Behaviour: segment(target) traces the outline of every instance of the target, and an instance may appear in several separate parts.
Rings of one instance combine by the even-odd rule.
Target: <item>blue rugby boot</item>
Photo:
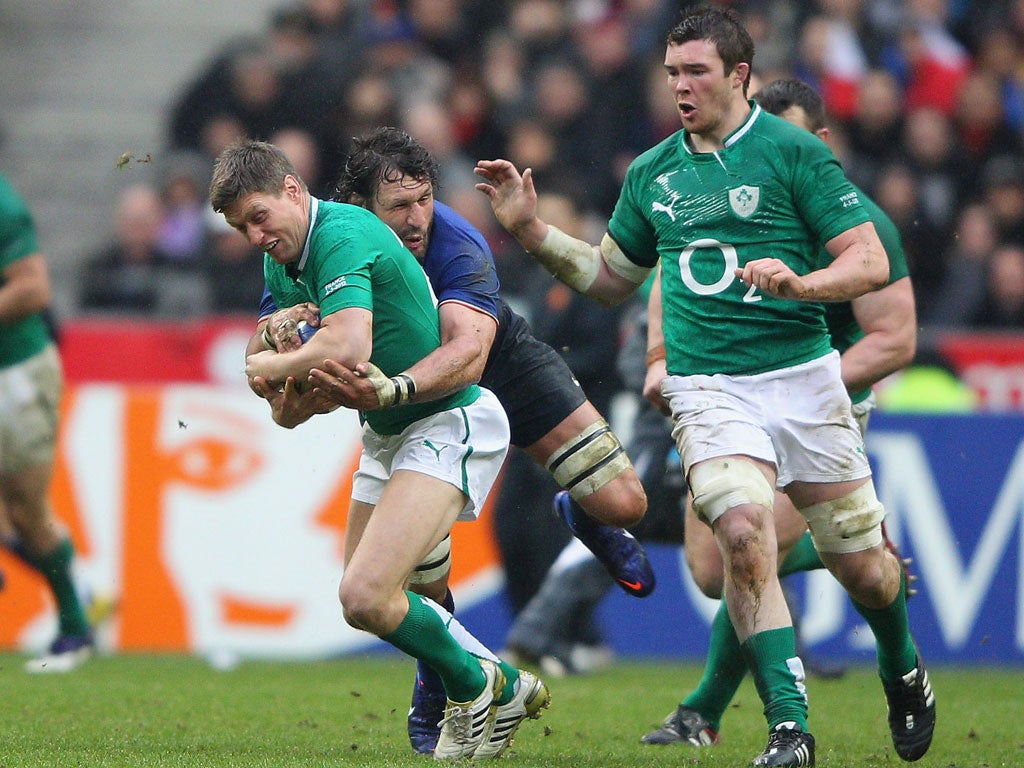
[[[554,496],[553,507],[556,514],[577,538],[589,548],[625,592],[636,597],[646,597],[655,587],[655,576],[643,548],[633,535],[619,527],[598,523],[590,518],[581,507],[572,501],[568,491],[562,490]]]
[[[422,661],[417,661],[417,670],[408,718],[408,734],[413,750],[420,754],[432,754],[437,744],[441,728],[440,722],[444,715],[447,698],[443,684],[437,673]]]

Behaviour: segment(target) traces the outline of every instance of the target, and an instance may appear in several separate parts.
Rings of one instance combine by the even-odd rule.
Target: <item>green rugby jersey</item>
[[[439,320],[435,300],[422,267],[390,228],[368,210],[356,206],[313,199],[311,206],[312,225],[304,253],[294,265],[282,266],[265,254],[264,271],[268,287],[278,307],[288,307],[304,301],[312,301],[319,305],[322,318],[345,308],[363,308],[373,312],[373,348],[370,361],[390,377],[402,372],[440,346]],[[479,387],[473,385],[439,400],[362,413],[371,428],[380,434],[397,434],[413,423],[429,415],[472,403],[480,396]]]
[[[899,231],[894,223],[875,202],[861,192],[861,198],[877,231],[887,256],[890,269],[888,285],[908,276],[909,271]],[[833,347],[842,353],[866,335],[854,318],[852,306],[849,302],[825,304],[826,322]],[[857,403],[866,399],[872,391],[868,388],[851,394],[852,402]],[[825,250],[822,257],[821,266],[825,266],[831,258]]]
[[[34,225],[28,206],[23,199],[14,189],[5,176],[0,175],[0,271],[21,259],[40,252]],[[21,362],[39,353],[53,340],[42,313],[35,313],[13,323],[0,325],[0,368],[6,368]],[[0,285],[4,284],[4,278],[0,275]]]
[[[800,275],[815,270],[824,242],[869,219],[859,192],[850,184],[830,150],[817,137],[767,113],[751,101],[752,110],[747,120],[726,139],[724,149],[711,153],[693,153],[683,129],[639,156],[630,166],[608,228],[610,234],[634,263],[651,268],[662,259],[662,296],[668,372],[673,375],[712,374],[750,375],[794,365],[822,356],[831,349],[821,303],[776,299],[743,284],[732,270],[758,258],[778,257]]]

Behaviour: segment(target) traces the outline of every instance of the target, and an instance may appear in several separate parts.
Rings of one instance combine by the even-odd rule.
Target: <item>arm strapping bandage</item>
[[[601,255],[599,249],[562,231],[555,226],[549,225],[547,234],[539,246],[531,253],[551,274],[570,287],[585,294],[595,282],[600,272]]]
[[[628,281],[638,286],[643,284],[654,268],[642,267],[630,260],[611,236],[606,232],[601,241],[601,254],[610,271]]]
[[[600,273],[602,260],[606,263],[610,271],[636,285],[642,284],[652,269],[633,264],[607,232],[603,235],[600,247],[596,247],[569,235],[552,225],[548,225],[548,232],[541,244],[531,253],[554,276],[573,289],[585,294],[592,287]]]

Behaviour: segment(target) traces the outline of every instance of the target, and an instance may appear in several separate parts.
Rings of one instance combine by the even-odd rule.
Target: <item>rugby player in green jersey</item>
[[[684,128],[637,158],[629,168],[607,232],[598,247],[571,237],[538,218],[532,176],[505,160],[479,161],[476,170],[497,218],[528,252],[564,283],[606,304],[622,301],[661,263],[664,346],[667,374],[660,389],[672,412],[673,430],[698,517],[711,526],[725,565],[723,597],[766,712],[770,740],[755,765],[814,765],[814,741],[807,727],[807,698],[793,627],[777,574],[777,543],[771,517],[776,486],[787,493],[807,522],[820,558],[848,592],[874,634],[894,747],[903,760],[917,760],[928,750],[934,728],[935,708],[931,686],[909,630],[901,563],[884,546],[881,526],[885,513],[874,492],[870,467],[826,327],[823,302],[845,302],[886,285],[889,273],[885,252],[860,196],[826,146],[815,136],[763,111],[746,97],[755,46],[732,11],[702,8],[689,13],[668,33],[665,68]],[[825,266],[818,265],[821,243],[833,259]]]
[[[73,580],[74,549],[67,527],[55,514],[48,497],[54,465],[63,381],[60,358],[45,315],[51,291],[46,261],[38,245],[36,230],[28,206],[4,176],[0,176],[0,542],[45,578],[58,608],[58,633],[44,655],[25,664],[28,672],[67,672],[77,667],[94,652],[94,637]]]
[[[869,198],[862,198],[878,231],[890,265],[889,283],[884,288],[859,296],[851,302],[826,304],[826,319],[833,347],[840,352],[843,381],[851,395],[853,414],[863,434],[875,402],[871,385],[908,364],[913,358],[916,346],[916,320],[914,298],[902,243],[896,226]],[[723,603],[712,623],[709,654],[701,682],[664,721],[659,729],[644,736],[642,742],[650,744],[686,743],[699,747],[716,743],[721,720],[746,671],[741,649]],[[776,80],[760,89],[753,98],[765,111],[778,115],[826,141],[829,135],[823,102],[817,91],[797,80]],[[784,494],[776,493],[773,512],[779,556],[779,576],[823,567],[806,530],[806,523]],[[687,510],[686,558],[696,583],[708,597],[722,597],[722,559],[710,530],[698,522],[691,507]],[[644,393],[653,404],[667,412],[668,406],[660,394],[660,384],[666,375],[664,356],[658,355],[649,362]],[[660,345],[660,286],[656,279],[651,295],[649,344]]]
[[[320,309],[319,330],[296,350],[265,350],[246,357],[246,376],[273,390],[308,381],[310,370],[333,358],[350,370],[369,360],[368,375],[377,385],[381,408],[363,411],[362,455],[355,475],[345,534],[345,567],[338,593],[346,622],[429,664],[442,678],[448,699],[434,756],[437,760],[500,757],[523,719],[537,717],[551,699],[543,681],[500,660],[436,602],[406,589],[413,570],[446,539],[455,520],[475,520],[500,469],[509,445],[509,422],[494,393],[472,384],[437,399],[418,403],[410,367],[440,345],[440,326],[433,295],[421,266],[388,226],[366,208],[315,199],[281,150],[265,142],[242,140],[225,149],[216,160],[210,192],[211,207],[265,253],[264,273],[268,287],[279,307],[312,302]]]

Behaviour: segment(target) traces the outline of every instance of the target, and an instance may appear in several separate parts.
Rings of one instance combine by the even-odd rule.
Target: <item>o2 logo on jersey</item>
[[[712,238],[702,238],[692,242],[680,253],[679,262],[681,279],[685,286],[698,295],[706,296],[722,293],[735,281],[735,269],[739,267],[737,250],[732,244],[726,244]],[[703,249],[719,250],[724,261],[721,275],[714,283],[702,283],[695,275],[692,269],[691,261],[695,253]],[[743,298],[744,303],[761,302],[762,296],[757,293],[757,286],[750,285]]]
[[[734,246],[726,244],[711,238],[702,238],[692,242],[681,252],[679,261],[681,278],[686,287],[696,294],[705,296],[720,293],[726,289],[735,279],[734,271],[738,266],[738,255]],[[702,249],[712,249],[719,250],[724,260],[722,273],[719,279],[712,283],[704,283],[697,279],[691,268],[691,260],[695,253]]]
[[[756,212],[759,204],[760,192],[760,188],[747,185],[742,186],[729,190],[728,195],[730,207],[736,215],[743,219],[747,219]]]

